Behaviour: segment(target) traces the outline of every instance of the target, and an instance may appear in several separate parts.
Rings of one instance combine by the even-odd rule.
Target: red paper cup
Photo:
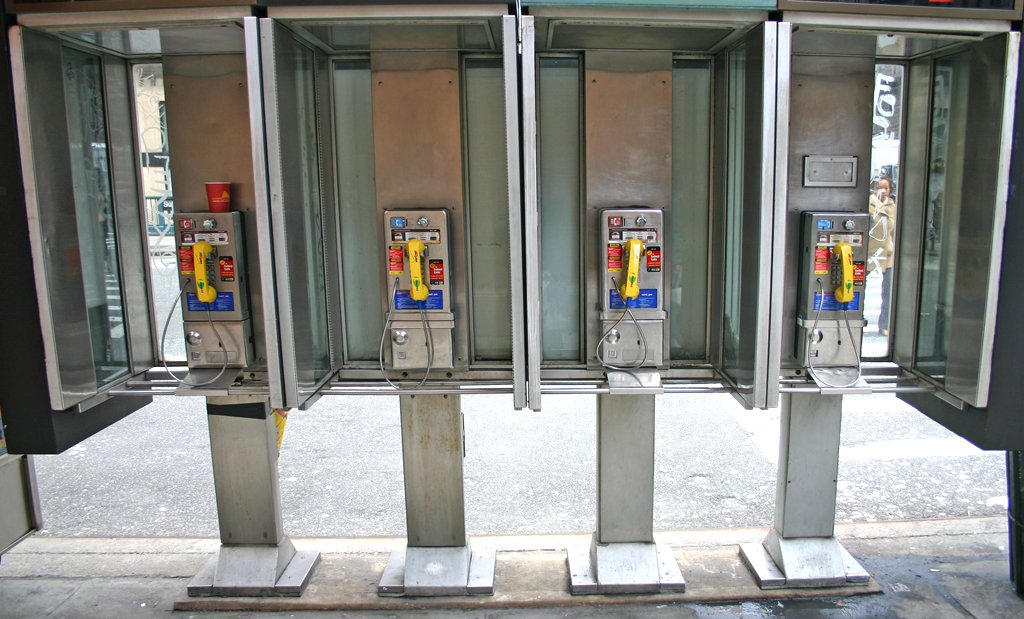
[[[205,184],[209,208],[211,212],[229,212],[230,208],[231,198],[230,194],[231,186],[231,182],[207,182]]]

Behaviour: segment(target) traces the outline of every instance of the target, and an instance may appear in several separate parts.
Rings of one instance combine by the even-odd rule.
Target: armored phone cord
[[[388,309],[385,315],[385,321],[380,340],[378,358],[379,366],[382,376],[389,385],[397,390],[403,390],[402,386],[394,382],[388,377],[384,365],[384,343],[393,319],[394,307],[394,300],[398,293],[399,278],[395,277],[392,292],[388,298]],[[426,371],[423,377],[414,388],[419,388],[424,385],[432,368],[434,353],[432,336],[426,322],[424,304],[420,302],[420,313],[421,323],[425,331],[428,356],[428,362]]]
[[[215,377],[207,381],[200,383],[190,383],[183,379],[179,379],[170,369],[166,361],[165,348],[166,336],[169,324],[176,308],[189,283],[192,282],[191,278],[187,278],[176,296],[163,326],[160,343],[160,356],[161,362],[168,375],[179,384],[190,387],[202,387],[210,385],[216,382],[223,376],[226,371],[228,366],[227,357],[227,352],[223,344],[219,331],[212,320],[212,316],[209,307],[209,303],[206,303],[207,318],[213,332],[224,355],[221,369]]]
[[[816,369],[813,364],[813,358],[808,352],[808,368],[815,380],[823,384],[828,387],[841,389],[851,387],[857,384],[862,378],[862,369],[859,362],[860,358],[860,353],[857,349],[848,314],[847,303],[843,303],[843,314],[847,329],[857,362],[857,374],[853,381],[847,384],[837,385],[830,383],[819,376]],[[816,310],[814,320],[812,324],[809,336],[813,336],[816,330],[819,318],[825,297],[823,282],[820,277],[816,279],[818,286],[821,299]],[[841,345],[841,338],[838,343]]]
[[[628,299],[624,298],[619,290],[616,279],[612,277],[612,282],[621,299],[625,305],[625,310],[619,317],[604,333],[599,340],[595,349],[595,355],[604,368],[621,371],[626,371],[638,369],[644,365],[647,361],[649,352],[647,340],[637,320],[633,314]],[[607,337],[620,323],[628,314],[636,328],[642,342],[644,354],[638,363],[626,366],[626,365],[621,366],[604,362],[601,357],[600,351]]]

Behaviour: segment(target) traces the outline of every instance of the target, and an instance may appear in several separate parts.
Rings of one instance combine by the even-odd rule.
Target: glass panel
[[[671,245],[670,250],[670,313],[671,359],[676,360],[707,360],[708,242],[710,186],[711,71],[710,62],[697,60],[674,61],[673,76],[673,188],[672,209],[669,219]]]
[[[740,362],[740,348],[742,283],[744,203],[744,175],[745,117],[746,45],[744,44],[728,54],[727,119],[727,156],[724,256],[724,291],[723,360],[725,368],[736,368]]]
[[[960,219],[966,133],[969,66],[969,54],[965,52],[935,61],[931,119],[931,145],[929,159],[928,199],[926,206],[925,233],[916,357],[917,368],[941,383],[945,383],[951,330]]]
[[[868,257],[864,315],[869,325],[864,331],[862,357],[876,359],[888,357],[890,348],[889,329],[896,256],[897,191],[901,148],[904,70],[902,65],[876,64],[872,119],[871,182],[871,193],[869,197],[869,213],[871,217],[868,245]]]
[[[285,164],[285,192],[299,200],[298,204],[290,202],[286,215],[289,238],[302,241],[289,244],[287,257],[291,282],[295,343],[300,383],[318,378],[330,369],[330,357],[325,280],[325,265],[323,245],[323,230],[319,181],[319,152],[315,82],[315,61],[313,51],[290,39],[285,44],[293,49],[288,58],[293,64],[295,82],[293,91],[296,119],[295,151],[298,156]]]
[[[497,60],[467,60],[465,76],[466,100],[466,134],[470,239],[469,258],[471,276],[474,360],[510,360],[512,354],[509,231],[504,222],[508,221],[508,185],[506,170],[504,89],[504,74],[501,61]]]
[[[136,127],[150,262],[150,282],[158,332],[162,333],[166,322],[166,336],[161,340],[158,354],[167,360],[184,361],[186,357],[181,316],[179,312],[170,312],[178,287],[173,226],[173,195],[167,134],[167,123],[162,64],[137,64],[132,67]]]
[[[539,113],[539,139],[541,240],[543,360],[581,362],[581,344],[580,288],[581,274],[580,251],[580,101],[579,60],[574,58],[546,58],[540,60],[538,81]]]
[[[81,265],[93,359],[98,387],[102,387],[128,373],[128,354],[124,321],[123,294],[118,264],[116,230],[110,179],[102,70],[99,58],[75,50],[63,49],[65,95],[67,102],[67,118],[69,133],[70,157]]]
[[[380,336],[383,326],[381,299],[387,296],[382,290],[378,273],[356,279],[355,266],[367,263],[366,256],[377,256],[382,224],[376,216],[376,200],[370,66],[368,61],[335,63],[333,77],[339,214],[342,238],[341,248],[343,269],[342,278],[347,274],[357,281],[348,282],[353,294],[344,294],[347,352],[346,361],[377,361]]]

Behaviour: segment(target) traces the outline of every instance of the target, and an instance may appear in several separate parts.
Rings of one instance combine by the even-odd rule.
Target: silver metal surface
[[[541,240],[539,202],[539,179],[537,105],[537,71],[535,59],[535,43],[536,33],[534,16],[522,16],[520,26],[522,41],[522,75],[521,79],[523,166],[523,205],[526,275],[525,279],[527,368],[527,403],[532,410],[541,411],[541,366],[542,346],[541,299],[540,244]]]
[[[229,368],[247,367],[253,358],[253,349],[250,333],[250,320],[221,322],[214,319],[213,324],[206,321],[187,322],[183,323],[186,332],[194,332],[202,339],[198,345],[192,345],[187,339],[185,345],[189,368],[213,368],[220,369],[226,363]],[[225,372],[225,374],[237,374],[237,372]]]
[[[598,544],[595,536],[590,545],[574,545],[567,548],[567,560],[570,576],[570,591],[573,595],[678,592],[685,591],[686,584],[671,549],[667,545],[652,543],[626,543]]]
[[[255,419],[217,414],[208,414],[212,460],[221,543],[228,544],[276,545],[284,538],[281,514],[277,461],[277,432],[273,415],[268,404],[264,402],[265,418]],[[213,403],[218,401],[212,398],[208,402]]]
[[[660,373],[652,371],[637,371],[609,371],[607,375],[608,393],[612,395],[625,395],[658,394],[665,392]]]
[[[265,347],[264,357],[267,368],[271,407],[285,407],[283,370],[280,349],[279,330],[282,326],[278,318],[273,257],[273,237],[270,210],[270,192],[267,167],[268,158],[266,141],[260,29],[259,20],[254,17],[245,17],[244,23],[247,102],[248,106],[254,197],[251,225],[255,227],[255,234],[249,236],[250,251],[254,258],[251,262],[258,267],[257,276],[250,278],[250,302],[253,309],[254,334]]]
[[[268,6],[268,16],[273,19],[288,20],[315,20],[319,21],[339,19],[398,19],[421,18],[457,18],[497,16],[505,17],[507,10],[504,5],[486,4],[444,4],[434,5],[426,4],[393,6],[368,3],[364,5],[350,6],[339,5],[325,6]]]
[[[180,213],[174,215],[174,232],[177,251],[187,250],[190,254],[196,242],[205,240],[212,246],[213,252],[208,261],[208,283],[219,293],[231,294],[233,309],[220,311],[213,309],[208,317],[204,304],[203,309],[191,310],[183,294],[181,312],[184,321],[204,321],[210,318],[219,322],[239,322],[249,319],[248,286],[245,232],[242,221],[242,213],[236,212],[214,213],[210,212]],[[179,257],[178,286],[184,286],[186,279],[192,281],[186,289],[186,293],[196,294],[195,271],[183,273],[181,269],[183,262]],[[233,274],[222,279],[218,261],[222,258],[231,258],[234,266]],[[211,231],[203,228],[208,222],[213,222]]]
[[[796,538],[832,537],[834,532],[842,403],[842,395],[786,394],[782,398],[780,448],[774,528],[782,538]]]
[[[248,7],[237,6],[231,7],[194,7],[182,8],[161,8],[143,10],[127,10],[99,11],[89,10],[52,13],[19,13],[19,23],[29,27],[51,30],[114,28],[124,28],[133,25],[171,27],[219,22],[236,22],[252,13]],[[178,4],[172,0],[157,0],[170,7]]]
[[[463,485],[463,426],[459,395],[400,395],[400,402],[408,546],[413,547],[453,547],[465,545],[466,536]]]
[[[441,596],[464,595],[493,595],[496,552],[494,547],[480,544],[471,546],[467,544],[455,547],[410,547],[392,552],[378,585],[378,594],[382,596]]]
[[[597,529],[594,540],[599,544],[622,542],[653,542],[655,410],[655,394],[625,395],[600,394],[597,399]]]
[[[804,176],[803,187],[857,187],[858,156],[837,156],[805,155],[803,163]]]
[[[41,513],[35,479],[34,469],[31,456],[0,454],[0,495],[3,499],[0,509],[0,556],[24,538],[42,527]]]
[[[1001,21],[1020,17],[1021,0],[1015,0],[1015,7],[1012,11],[945,8],[905,5],[876,5],[871,7],[870,15],[855,15],[847,13],[863,13],[865,9],[852,2],[845,5],[833,2],[817,2],[813,0],[779,0],[779,8],[785,10],[784,19],[798,25],[819,25],[848,28],[861,28],[889,32],[895,30],[914,32],[925,32],[946,31],[950,29],[951,18],[955,18],[956,28],[968,32],[1004,32],[1010,28],[1010,21]],[[813,10],[816,12],[793,12],[801,10]],[[940,17],[928,17],[929,12],[932,16],[939,13]],[[907,13],[917,13],[912,16]]]
[[[521,144],[518,39],[520,30],[517,16],[502,16],[502,26],[505,120],[508,194],[510,270],[512,335],[513,405],[517,411],[528,406],[527,385],[527,325],[525,305],[526,294],[523,257],[524,253],[523,225],[524,211],[524,173],[521,155],[523,148],[534,148],[529,142]],[[524,108],[536,107],[535,98],[525,99],[527,92],[524,88]]]
[[[740,555],[746,565],[753,573],[762,589],[830,587],[853,585],[864,585],[870,583],[870,576],[835,538],[784,540],[773,536],[771,544],[776,548],[789,570],[783,571],[767,548],[769,539],[764,544],[752,543],[740,544]]]
[[[1008,33],[972,46],[966,136],[964,180],[952,314],[945,385],[951,394],[978,408],[986,408],[988,400],[1006,214],[1015,99],[1020,39],[1020,33]]]
[[[296,551],[289,538],[284,538],[278,546],[222,546],[215,557],[194,577],[187,587],[188,595],[194,597],[222,596],[227,597],[256,596],[300,596],[311,578],[313,572],[320,561],[320,553],[316,551]]]
[[[66,122],[52,122],[66,117],[61,46],[56,39],[14,25],[9,31],[14,95],[30,238],[51,407],[58,410],[69,408],[96,393],[97,388],[81,271],[76,218],[68,206],[73,204],[74,191],[67,147],[69,138]]]
[[[799,240],[804,233],[801,217],[804,211],[866,213],[868,204],[870,173],[858,173],[858,186],[845,188],[807,187],[803,185],[803,158],[808,155],[833,156],[856,156],[860,165],[869,165],[871,152],[870,131],[864,120],[865,110],[871,110],[874,78],[874,58],[830,56],[794,56],[792,62],[788,160],[789,164],[787,209],[784,213],[787,242],[792,247],[780,259],[781,270],[778,275],[784,282],[799,282],[801,293],[795,294],[791,291],[783,297],[782,320],[779,326],[783,348],[781,363],[783,367],[802,367],[803,335],[796,318],[806,315],[801,265],[805,260],[802,250],[804,242]],[[901,197],[901,217],[905,217],[907,200]],[[798,31],[792,37],[798,41],[803,33]],[[823,312],[824,319],[831,317]]]

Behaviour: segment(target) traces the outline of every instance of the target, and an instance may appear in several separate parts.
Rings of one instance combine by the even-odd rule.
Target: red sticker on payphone
[[[829,262],[831,254],[830,248],[826,247],[817,247],[815,250],[814,274],[829,274]]]
[[[193,250],[191,246],[183,246],[178,249],[179,271],[180,275],[189,275],[194,274],[195,268]]]
[[[389,274],[396,275],[401,275],[404,271],[404,251],[402,246],[398,245],[391,245],[388,250],[388,266]]]
[[[228,282],[235,281],[235,264],[232,256],[223,256],[218,259],[220,280],[223,282]]]
[[[434,286],[443,285],[445,276],[443,259],[433,259],[429,261],[429,275],[430,285]]]
[[[607,254],[607,268],[608,272],[622,272],[622,260],[623,246],[619,243],[612,243],[608,245]]]
[[[866,270],[865,266],[863,262],[855,262],[853,274],[854,278],[854,283],[857,285],[863,285],[865,282],[866,274]]]
[[[661,272],[662,260],[662,253],[660,247],[656,246],[647,247],[646,254],[646,266],[648,272]]]

